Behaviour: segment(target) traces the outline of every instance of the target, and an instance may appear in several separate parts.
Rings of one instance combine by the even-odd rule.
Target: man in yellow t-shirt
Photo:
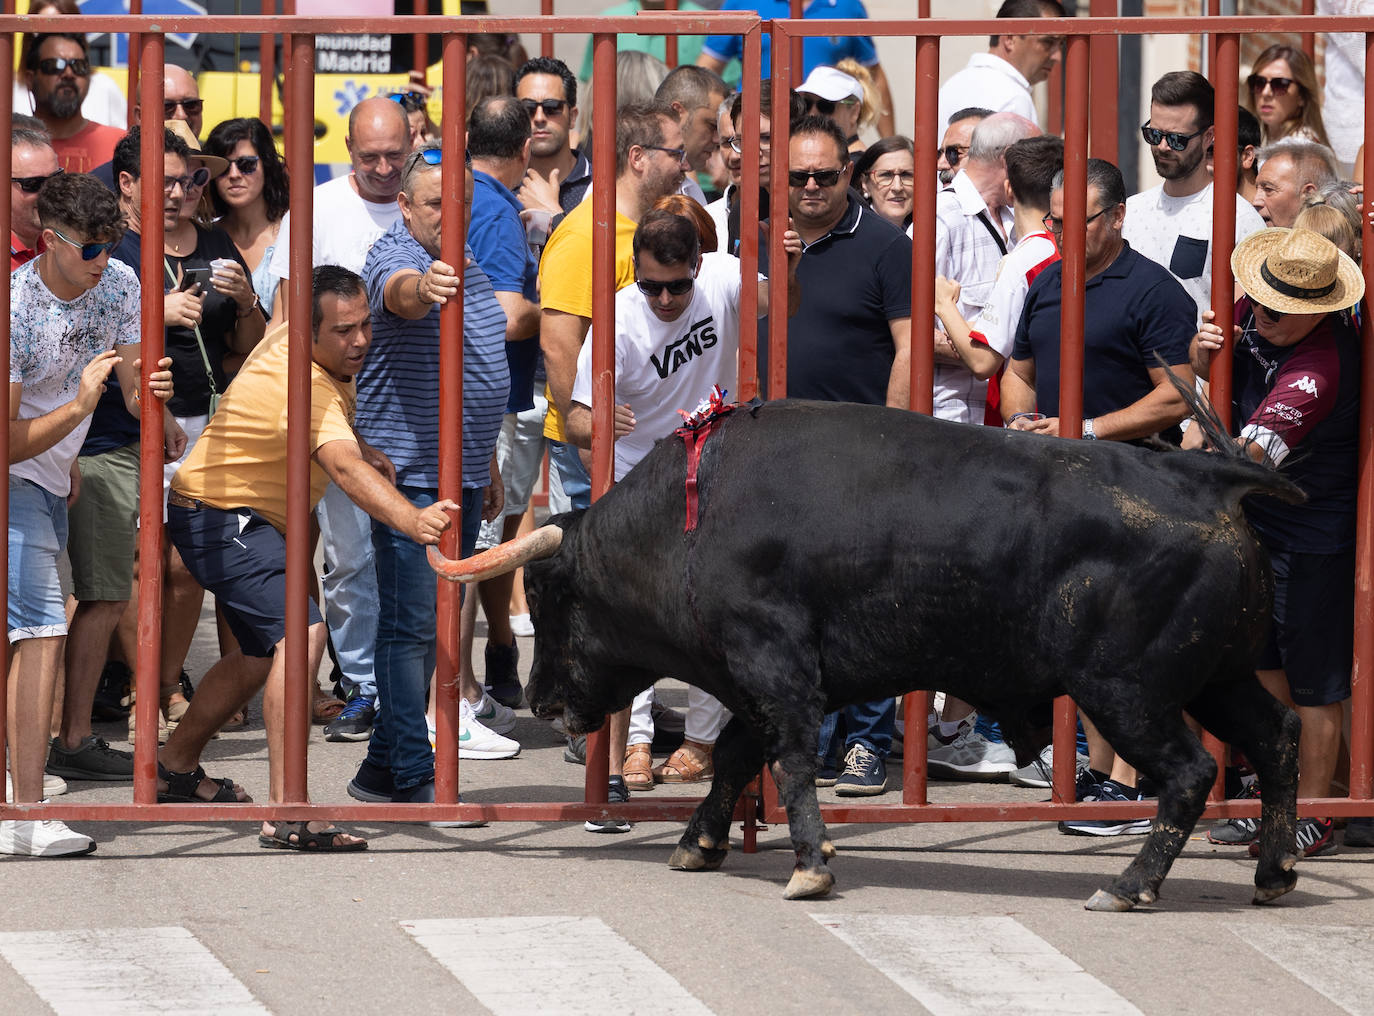
[[[592,199],[591,194],[565,218],[548,240],[540,265],[541,305],[540,342],[545,361],[549,407],[544,433],[550,440],[550,459],[573,508],[590,505],[590,479],[576,448],[567,442],[563,424],[569,406],[578,355],[592,321]],[[659,198],[679,190],[688,169],[678,117],[670,106],[647,103],[622,106],[615,117],[616,140],[615,221],[616,240],[615,269],[617,290],[634,281],[632,238],[639,220]]]
[[[233,780],[207,778],[198,760],[210,737],[266,684],[263,710],[269,750],[271,802],[284,799],[285,569],[288,338],[285,327],[264,339],[247,360],[193,450],[172,481],[168,502],[168,530],[177,549],[195,579],[216,597],[240,645],[206,673],[185,716],[159,752],[158,802],[178,803],[250,801]],[[353,430],[354,377],[363,364],[371,340],[370,309],[361,277],[343,267],[317,266],[313,280],[310,451],[312,509],[331,479],[374,518],[424,544],[435,544],[450,524],[448,511],[459,507],[448,499],[417,509],[395,489],[391,462],[357,438]],[[346,851],[366,849],[367,842],[323,822],[263,822],[260,845],[293,850]],[[309,603],[308,675],[318,670],[327,636],[317,604]]]

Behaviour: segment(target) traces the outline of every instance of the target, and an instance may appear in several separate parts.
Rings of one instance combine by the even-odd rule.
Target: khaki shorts
[[[129,599],[133,580],[137,530],[139,464],[139,448],[136,443],[103,453],[78,458],[81,482],[78,499],[69,509],[68,551],[72,568],[74,597],[79,601],[123,601]]]

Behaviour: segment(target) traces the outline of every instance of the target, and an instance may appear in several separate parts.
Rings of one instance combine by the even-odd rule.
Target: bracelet
[[[415,296],[416,302],[422,304],[428,303],[433,304],[433,300],[425,300],[421,295],[421,285],[424,275],[421,274],[416,276]]]
[[[259,298],[255,291],[252,302],[246,310],[241,310],[237,312],[237,318],[241,320],[253,313],[260,305]]]

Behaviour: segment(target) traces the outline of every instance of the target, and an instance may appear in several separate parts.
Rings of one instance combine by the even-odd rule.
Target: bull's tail
[[[1248,453],[1248,443],[1238,443],[1232,439],[1226,427],[1210,402],[1202,397],[1195,386],[1184,382],[1161,361],[1174,388],[1187,404],[1196,425],[1200,427],[1214,453],[1212,460],[1215,480],[1233,489],[1239,497],[1251,492],[1268,495],[1289,503],[1299,503],[1306,500],[1306,494],[1292,481],[1270,466],[1255,462]]]

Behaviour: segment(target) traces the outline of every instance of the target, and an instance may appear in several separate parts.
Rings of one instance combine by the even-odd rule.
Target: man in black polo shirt
[[[804,247],[796,273],[802,292],[800,308],[788,322],[788,397],[909,407],[910,288],[912,243],[905,234],[863,206],[849,189],[851,171],[845,136],[830,118],[805,115],[792,126],[788,156],[789,210]],[[876,795],[886,791],[885,759],[890,752],[895,716],[895,701],[890,699],[845,708],[846,756],[835,790],[844,795]]]
[[[1194,300],[1168,270],[1132,249],[1122,236],[1126,212],[1124,183],[1119,169],[1105,160],[1089,159],[1087,169],[1086,285],[1084,326],[1083,439],[1133,441],[1157,434],[1177,444],[1187,407],[1173,387],[1159,358],[1189,387],[1195,382],[1188,355],[1197,316]],[[1062,300],[1062,264],[1048,266],[1031,285],[1015,337],[1011,359],[1002,379],[1002,414],[1009,428],[1059,434],[1060,311]],[[1093,793],[1100,800],[1139,800],[1135,770],[1116,757],[1085,716],[1092,768],[1112,773]],[[1148,832],[1149,822],[1113,819],[1062,821],[1060,830],[1069,834],[1105,836]],[[1055,177],[1046,225],[1058,238],[1063,233],[1063,171]]]

